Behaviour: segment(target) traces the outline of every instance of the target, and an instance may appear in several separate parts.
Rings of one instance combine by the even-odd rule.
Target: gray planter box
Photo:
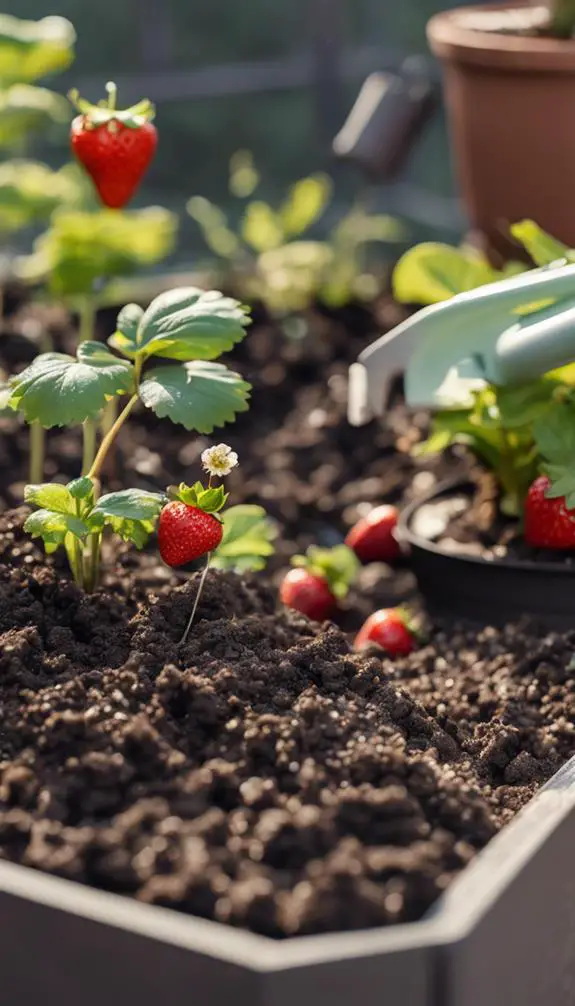
[[[93,890],[8,863],[0,863],[0,965],[2,1006],[333,1006],[572,1006],[575,1002],[575,757],[564,767],[466,871],[423,922],[398,927],[277,942]]]

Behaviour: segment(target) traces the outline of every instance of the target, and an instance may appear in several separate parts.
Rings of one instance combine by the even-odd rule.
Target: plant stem
[[[105,88],[108,95],[108,108],[112,111],[116,109],[117,99],[117,86],[114,82],[110,81],[106,83]]]
[[[99,576],[100,556],[102,536],[102,532],[98,532],[91,535],[89,541],[90,548],[88,562],[88,574],[86,578],[86,589],[89,593],[97,587]]]
[[[191,615],[180,642],[180,646],[184,644],[194,621],[199,602],[202,594],[210,563],[211,553],[208,553],[205,566],[201,576]]]
[[[30,448],[29,471],[29,482],[32,484],[37,484],[42,482],[44,475],[45,451],[45,430],[38,421],[33,421],[30,426]]]
[[[86,419],[82,425],[83,429],[83,447],[82,470],[82,475],[87,475],[93,464],[96,453],[96,435],[97,431],[96,424],[94,419]]]
[[[134,394],[130,399],[102,441],[93,463],[88,473],[89,477],[93,479],[99,477],[103,465],[106,459],[109,450],[122,426],[138,402],[138,395]]]
[[[90,294],[86,294],[81,299],[78,306],[79,318],[79,343],[93,339],[94,335],[96,312],[96,307],[95,298]]]

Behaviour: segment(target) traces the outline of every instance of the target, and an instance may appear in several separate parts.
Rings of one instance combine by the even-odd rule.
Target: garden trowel
[[[434,409],[461,406],[461,389],[488,384],[507,385],[527,381],[575,360],[575,264],[553,264],[458,295],[451,299],[425,308],[367,347],[350,369],[348,417],[353,425],[360,426],[385,412],[393,380],[403,374],[406,400],[409,406]]]

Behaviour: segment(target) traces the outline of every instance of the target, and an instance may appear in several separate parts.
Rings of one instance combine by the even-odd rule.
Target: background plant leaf
[[[447,300],[456,295],[527,270],[521,263],[510,263],[502,270],[495,270],[479,252],[468,248],[459,249],[442,243],[428,242],[414,246],[400,258],[393,272],[393,294],[401,303],[427,305]]]
[[[142,402],[160,418],[168,417],[175,423],[200,433],[211,433],[214,429],[234,420],[236,415],[247,410],[251,386],[238,375],[221,364],[203,361],[154,368],[149,371],[140,385],[139,394]]]
[[[158,263],[173,249],[177,228],[177,215],[159,206],[137,211],[99,210],[95,212],[62,210],[54,214],[50,228],[35,241],[33,253],[16,261],[16,270],[21,278],[30,282],[46,282],[51,293],[56,296],[70,297],[93,293],[95,283],[104,283],[107,279],[130,274],[143,267]]]
[[[67,19],[57,16],[49,16],[37,21],[23,20],[8,14],[0,14],[0,79],[4,84],[14,81],[31,82],[54,72],[63,70],[70,65],[74,57],[74,45],[76,38],[73,26]]]
[[[566,258],[571,258],[572,254],[568,246],[557,240],[547,233],[532,220],[526,219],[511,225],[510,229],[512,236],[524,247],[538,267],[546,266]]]
[[[331,198],[333,185],[330,178],[324,174],[316,174],[300,180],[291,187],[286,200],[280,208],[278,216],[280,224],[285,236],[289,238],[299,236],[307,230],[321,217]]]
[[[238,572],[254,571],[263,569],[269,556],[274,552],[273,542],[278,533],[263,508],[255,505],[239,505],[230,508],[223,513],[223,536],[221,544],[212,554],[211,563],[215,568],[234,570]]]

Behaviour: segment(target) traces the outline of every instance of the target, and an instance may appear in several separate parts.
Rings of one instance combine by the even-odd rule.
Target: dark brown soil
[[[374,926],[419,918],[485,843],[575,751],[573,636],[541,635],[528,626],[479,631],[450,620],[430,627],[429,644],[397,663],[350,653],[348,635],[275,609],[275,592],[257,581],[211,573],[192,635],[184,648],[177,645],[193,603],[195,581],[181,587],[151,549],[141,555],[127,548],[109,556],[103,591],[88,599],[69,582],[64,561],[58,555],[48,563],[22,532],[22,512],[0,516],[0,853],[5,858],[92,885],[277,937]],[[253,408],[223,437],[239,451],[241,464],[230,483],[234,502],[262,502],[281,526],[278,550],[269,570],[276,581],[291,555],[313,543],[336,544],[360,514],[381,501],[401,503],[467,465],[455,454],[439,462],[414,463],[406,451],[426,427],[427,416],[409,416],[399,403],[382,423],[355,430],[346,421],[346,369],[365,343],[397,319],[397,307],[384,301],[377,317],[358,312],[330,317],[316,311],[301,321],[298,339],[265,322],[257,324],[231,361],[254,383]],[[143,413],[125,431],[108,485],[162,486],[196,476],[204,441]],[[373,609],[414,597],[414,582],[407,567],[366,566],[338,621],[352,632]],[[19,502],[26,477],[27,436],[13,420],[0,420],[0,492],[4,508]],[[77,476],[80,444],[76,430],[50,434],[47,478]],[[0,362],[8,372],[25,362],[17,335],[27,314],[17,312],[0,342]],[[53,318],[52,335],[60,349],[74,336],[65,318]]]
[[[526,626],[478,632],[453,621],[434,626],[429,644],[401,662],[352,654],[341,631],[275,609],[275,597],[260,580],[211,573],[189,642],[177,645],[194,599],[195,581],[145,604],[137,601],[142,589],[118,566],[111,571],[109,590],[88,598],[53,568],[21,533],[22,513],[0,517],[0,667],[0,854],[7,859],[84,883],[275,937],[383,925],[418,919],[489,839],[575,749],[575,673],[571,667],[575,635],[539,637]]]

